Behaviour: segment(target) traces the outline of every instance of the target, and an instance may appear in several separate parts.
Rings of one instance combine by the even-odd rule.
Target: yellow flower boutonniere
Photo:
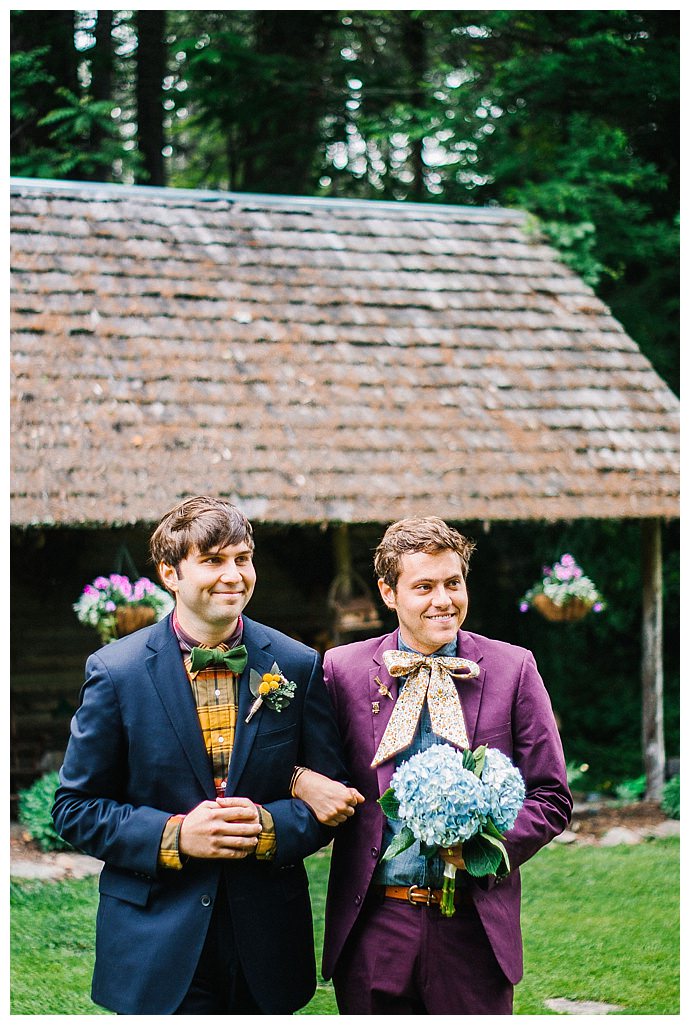
[[[250,693],[256,698],[245,721],[247,724],[264,703],[274,711],[281,712],[289,703],[293,699],[296,688],[296,683],[286,679],[275,662],[270,672],[260,675],[255,669],[250,669],[249,680]]]

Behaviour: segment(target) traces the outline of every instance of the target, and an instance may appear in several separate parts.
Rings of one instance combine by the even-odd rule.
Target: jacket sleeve
[[[121,711],[113,683],[107,668],[96,652],[86,662],[86,681],[82,689],[80,705],[72,720],[71,731],[52,812],[56,831],[73,846],[114,866],[153,877],[156,873],[161,836],[171,812],[144,806],[135,806],[126,800],[127,774],[127,744]]]
[[[343,783],[347,779],[342,744],[329,696],[324,684],[320,657],[314,652],[314,659],[309,675],[302,712],[299,763]],[[330,842],[336,829],[322,826],[305,803],[297,798],[287,798],[263,803],[273,818],[276,835],[276,852],[273,860],[276,865],[288,864],[302,859]]]
[[[522,774],[526,788],[526,798],[515,824],[505,837],[511,868],[518,867],[565,829],[569,822],[572,810],[572,799],[567,783],[566,770],[562,746],[549,697],[531,652],[525,651],[512,711],[513,761]]]

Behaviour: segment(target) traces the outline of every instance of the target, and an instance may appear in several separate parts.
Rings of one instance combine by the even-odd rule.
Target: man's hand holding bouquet
[[[508,855],[502,840],[504,833],[512,828],[525,798],[525,786],[520,772],[502,752],[484,745],[474,750],[460,751],[448,744],[437,744],[413,756],[398,767],[391,781],[391,787],[378,799],[388,819],[404,822],[402,828],[383,855],[383,860],[389,860],[419,841],[422,854],[429,858],[440,852],[445,861],[441,914],[453,916],[456,868],[459,862],[471,876],[478,878],[490,875],[503,876],[510,871]],[[457,849],[461,844],[461,860]]]

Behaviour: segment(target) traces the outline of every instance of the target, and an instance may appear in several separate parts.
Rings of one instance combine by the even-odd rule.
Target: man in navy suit
[[[242,615],[255,587],[252,526],[236,507],[216,499],[198,497],[183,502],[162,518],[151,539],[151,555],[164,585],[175,596],[175,609],[166,619],[100,649],[88,659],[80,705],[74,717],[53,811],[57,832],[76,847],[104,861],[101,877],[92,997],[96,1003],[125,1014],[291,1013],[307,1003],[316,989],[313,929],[304,858],[330,841],[332,834],[296,796],[295,766],[307,766],[337,781],[345,778],[340,742],[316,651]],[[330,821],[343,821],[363,798],[355,790],[342,790]]]

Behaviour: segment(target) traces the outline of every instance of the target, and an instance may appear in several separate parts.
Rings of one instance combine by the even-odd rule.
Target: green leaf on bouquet
[[[494,837],[483,833],[479,833],[463,843],[463,857],[466,869],[471,876],[479,878],[489,875],[503,876],[509,871],[507,852],[502,842]]]
[[[482,828],[482,833],[486,834],[495,838],[499,840],[503,840],[503,833],[500,832],[491,818],[489,818],[486,823]]]
[[[434,857],[438,852],[439,847],[435,844],[428,845],[422,841],[420,841],[420,853],[427,859]]]
[[[415,841],[414,835],[408,826],[403,826],[402,830],[394,837],[391,843],[383,855],[380,861],[388,861],[413,845]]]
[[[473,770],[476,775],[481,778],[483,770],[487,748],[487,745],[482,745],[473,752],[473,754],[475,761],[475,765]]]
[[[381,806],[383,811],[387,818],[397,821],[400,819],[399,813],[399,802],[392,787],[388,788],[378,800],[378,802]]]
[[[471,749],[468,748],[463,750],[462,763],[464,768],[472,772],[476,771],[475,770],[475,757]]]

